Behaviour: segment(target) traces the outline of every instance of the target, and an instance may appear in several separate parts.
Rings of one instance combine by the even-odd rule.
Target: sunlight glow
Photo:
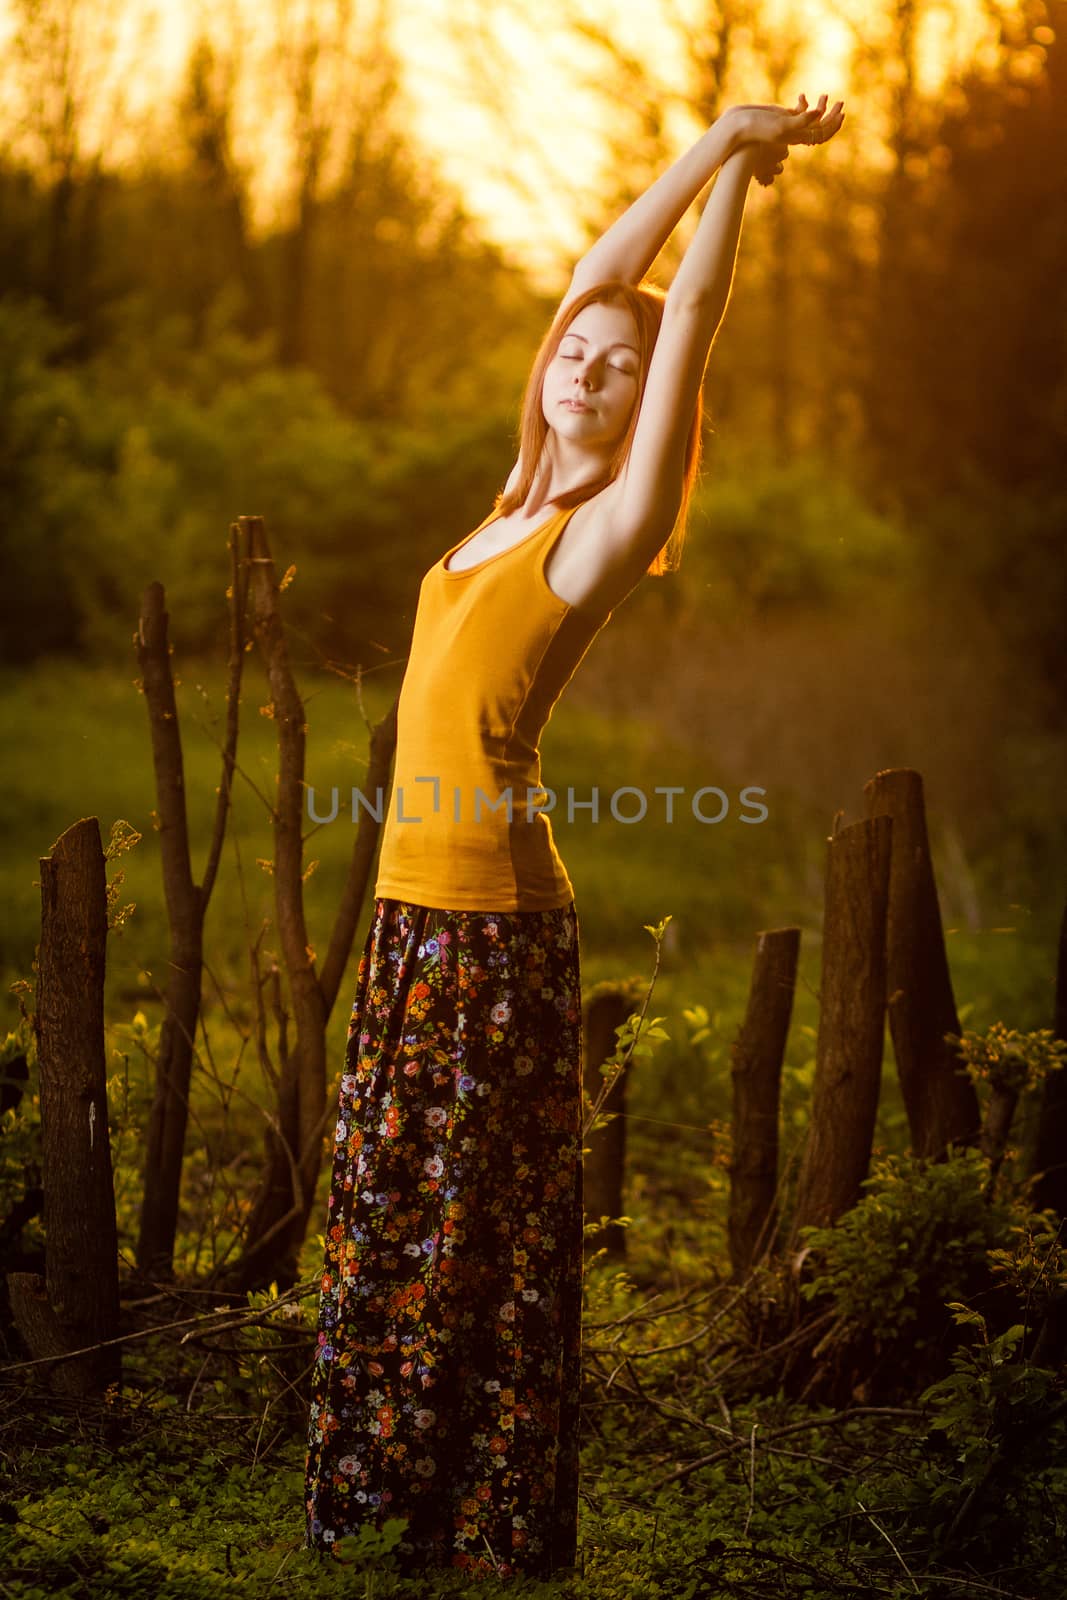
[[[576,32],[582,22],[602,29],[667,89],[685,81],[685,41],[701,37],[707,0],[496,0],[394,0],[386,7],[391,38],[402,65],[402,90],[411,132],[491,236],[539,276],[553,280],[582,247],[580,218],[590,191],[618,176],[606,164],[611,135],[626,126],[607,96],[588,92],[584,78],[597,82],[609,69],[601,47]],[[99,23],[95,38],[109,39],[106,18],[115,13],[114,41],[94,92],[96,115],[88,136],[114,160],[136,162],[140,152],[179,147],[166,105],[181,81],[189,48],[199,28],[223,49],[236,28],[245,36],[248,68],[233,125],[238,164],[250,175],[254,226],[261,230],[287,208],[288,142],[262,57],[279,0],[54,0],[55,12]],[[847,138],[830,158],[879,166],[887,159],[883,129],[873,125],[889,98],[885,82],[870,78],[891,42],[891,10],[860,0],[766,0],[759,12],[760,29],[790,65],[779,94],[790,103],[802,88],[812,103],[822,91],[847,101]],[[918,21],[915,50],[919,92],[932,95],[954,64],[995,58],[995,32],[979,0],[929,0]],[[767,64],[744,27],[732,39],[727,100],[771,100]],[[664,100],[664,127],[678,151],[700,131],[687,111]],[[14,17],[29,0],[0,0],[0,46],[7,55]],[[863,95],[876,80],[879,106],[865,117]],[[849,65],[857,53],[876,63],[857,74]],[[1,113],[10,121],[11,83],[5,82]],[[329,12],[337,0],[301,0]],[[1041,45],[1035,44],[1032,70],[1039,68]]]

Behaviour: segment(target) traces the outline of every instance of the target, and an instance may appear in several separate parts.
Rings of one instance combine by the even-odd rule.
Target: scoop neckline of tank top
[[[518,548],[543,531],[564,512],[572,508],[560,507],[535,527],[512,544],[474,564],[466,568],[454,570],[450,569],[447,564],[451,557],[494,521],[499,519],[500,513],[491,514],[474,530],[457,544],[449,549],[441,559],[441,569],[444,576],[451,578],[464,577],[474,573]]]

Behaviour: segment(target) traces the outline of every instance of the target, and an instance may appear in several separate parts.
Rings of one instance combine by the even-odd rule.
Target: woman
[[[307,1546],[327,1552],[346,1534],[402,1516],[401,1569],[452,1565],[470,1573],[547,1575],[576,1561],[582,1264],[581,1005],[578,927],[571,883],[554,845],[540,781],[539,737],[555,703],[598,632],[642,576],[675,566],[699,450],[701,377],[728,298],[749,179],[772,183],[794,143],[823,143],[842,126],[841,101],[826,115],[826,95],[816,105],[732,107],[603,236],[581,261],[530,374],[518,458],[490,516],[424,574],[399,709],[393,793],[384,828],[372,922],[361,961],[340,1091],[307,1450]],[[723,168],[667,296],[641,281],[677,222],[719,167]]]

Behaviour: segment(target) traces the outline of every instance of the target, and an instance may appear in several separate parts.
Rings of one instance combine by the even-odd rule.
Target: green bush
[[[873,1163],[863,1198],[830,1228],[804,1228],[800,1233],[810,1252],[810,1277],[800,1286],[803,1297],[829,1300],[842,1323],[854,1334],[870,1336],[878,1353],[897,1353],[911,1364],[944,1346],[951,1324],[944,1304],[968,1298],[989,1285],[988,1253],[1005,1242],[1020,1214],[1017,1201],[987,1195],[990,1165],[978,1150],[953,1150],[943,1162],[929,1162],[910,1154],[885,1156]]]
[[[164,583],[174,639],[188,652],[226,643],[227,533],[239,515],[263,515],[280,573],[294,565],[296,581],[286,603],[290,627],[313,638],[325,654],[343,646],[350,658],[372,637],[396,653],[407,643],[421,571],[485,516],[508,465],[510,418],[479,410],[473,423],[444,423],[432,434],[352,418],[337,407],[314,372],[275,366],[268,341],[249,341],[226,324],[224,303],[197,346],[181,318],[164,319],[142,342],[132,336],[145,316],[136,299],[114,310],[113,344],[82,365],[64,361],[73,334],[37,301],[0,296],[0,435],[8,441],[0,474],[0,545],[9,581],[0,602],[0,636],[4,660],[23,662],[48,651],[81,651],[101,660],[127,657],[145,585]]]
[[[963,1303],[950,1306],[956,1321],[977,1331],[976,1343],[952,1353],[952,1370],[918,1397],[933,1412],[924,1440],[926,1460],[885,1487],[901,1507],[912,1541],[928,1539],[932,1556],[937,1562],[965,1563],[975,1572],[1025,1570],[1028,1582],[1044,1594],[1062,1594],[1062,1555],[1067,1539],[1067,1387],[1063,1375],[1039,1366],[1021,1356],[1026,1327],[1021,1322],[992,1337],[984,1317]]]

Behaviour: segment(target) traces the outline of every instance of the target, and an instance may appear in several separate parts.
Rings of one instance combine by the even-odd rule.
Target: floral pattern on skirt
[[[344,1535],[401,1515],[409,1520],[398,1554],[404,1572],[431,1565],[465,1569],[472,1577],[526,1573],[542,1577],[576,1561],[582,1277],[581,998],[577,918],[574,903],[550,911],[501,913],[440,910],[378,897],[360,964],[339,1097],[306,1456],[306,1547],[326,1552]]]

